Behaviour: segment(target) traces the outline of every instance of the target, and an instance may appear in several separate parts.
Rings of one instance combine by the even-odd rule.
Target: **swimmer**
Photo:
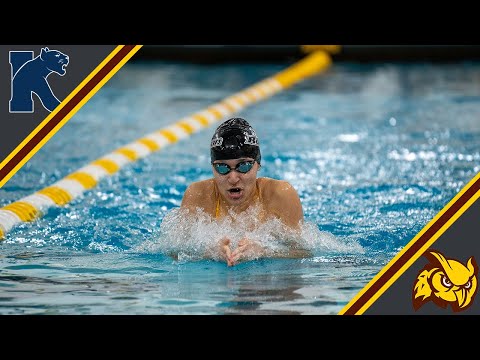
[[[286,181],[263,177],[256,178],[261,165],[261,156],[259,140],[254,130],[246,120],[241,118],[231,118],[222,123],[216,130],[211,140],[210,152],[213,178],[192,183],[185,191],[180,208],[186,210],[188,214],[195,214],[198,208],[215,219],[221,219],[228,216],[234,221],[236,216],[253,207],[259,208],[258,215],[254,220],[264,222],[272,218],[279,219],[287,232],[292,234],[292,238],[299,235],[304,219],[302,206],[297,192],[291,184]],[[269,254],[268,250],[255,241],[246,237],[240,240],[235,248],[229,236],[225,234],[207,256],[216,257],[225,260],[228,266],[232,266],[242,261],[267,257],[300,257],[309,256],[308,251],[296,247],[294,242],[289,241],[288,251],[281,254]],[[256,227],[252,220],[251,228]]]

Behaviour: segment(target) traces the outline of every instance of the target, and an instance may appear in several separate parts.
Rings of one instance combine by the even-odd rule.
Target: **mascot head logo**
[[[429,301],[433,302],[438,306],[445,309],[450,304],[453,311],[457,312],[465,310],[472,304],[478,289],[478,266],[473,256],[469,258],[465,265],[458,261],[453,259],[448,259],[438,251],[428,251],[424,256],[430,261],[419,273],[414,284],[412,300],[415,312],[425,303]]]
[[[34,106],[32,95],[35,94],[41,102],[45,109],[51,112],[60,104],[60,100],[55,96],[48,82],[47,78],[50,74],[55,73],[63,77],[66,73],[66,68],[69,63],[69,56],[57,50],[51,50],[47,47],[43,47],[39,56],[33,58],[33,51],[10,51],[10,62],[12,70],[11,85],[10,113],[20,113],[33,112]]]
[[[69,57],[61,52],[55,50],[51,50],[47,47],[41,49],[40,59],[44,62],[46,68],[52,72],[54,72],[63,77],[66,73],[66,68],[69,63]]]

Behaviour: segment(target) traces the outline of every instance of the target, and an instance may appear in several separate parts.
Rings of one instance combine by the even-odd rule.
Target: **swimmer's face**
[[[244,204],[253,198],[255,193],[257,173],[260,165],[251,158],[239,158],[241,159],[223,160],[215,160],[212,166],[214,176],[214,180],[222,197],[227,201],[229,205],[236,206]],[[229,166],[232,170],[223,175],[215,170],[215,164],[224,164]],[[250,170],[244,173],[233,169],[237,168],[243,171],[250,166],[245,162],[253,162],[253,165]]]

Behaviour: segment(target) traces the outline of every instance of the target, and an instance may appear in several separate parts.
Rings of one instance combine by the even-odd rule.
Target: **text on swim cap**
[[[215,147],[220,146],[223,144],[223,137],[218,137],[218,133],[217,135],[216,133],[215,138],[212,139],[211,143],[211,147]]]
[[[250,145],[259,146],[258,138],[256,135],[255,131],[250,126],[251,134],[244,132],[245,138],[244,144]]]

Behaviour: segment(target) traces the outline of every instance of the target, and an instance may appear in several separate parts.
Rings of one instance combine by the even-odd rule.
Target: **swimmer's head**
[[[232,118],[222,123],[216,130],[211,141],[211,160],[212,164],[216,160],[226,160],[242,158],[253,158],[260,166],[261,156],[258,138],[254,130],[247,121],[241,118]]]

